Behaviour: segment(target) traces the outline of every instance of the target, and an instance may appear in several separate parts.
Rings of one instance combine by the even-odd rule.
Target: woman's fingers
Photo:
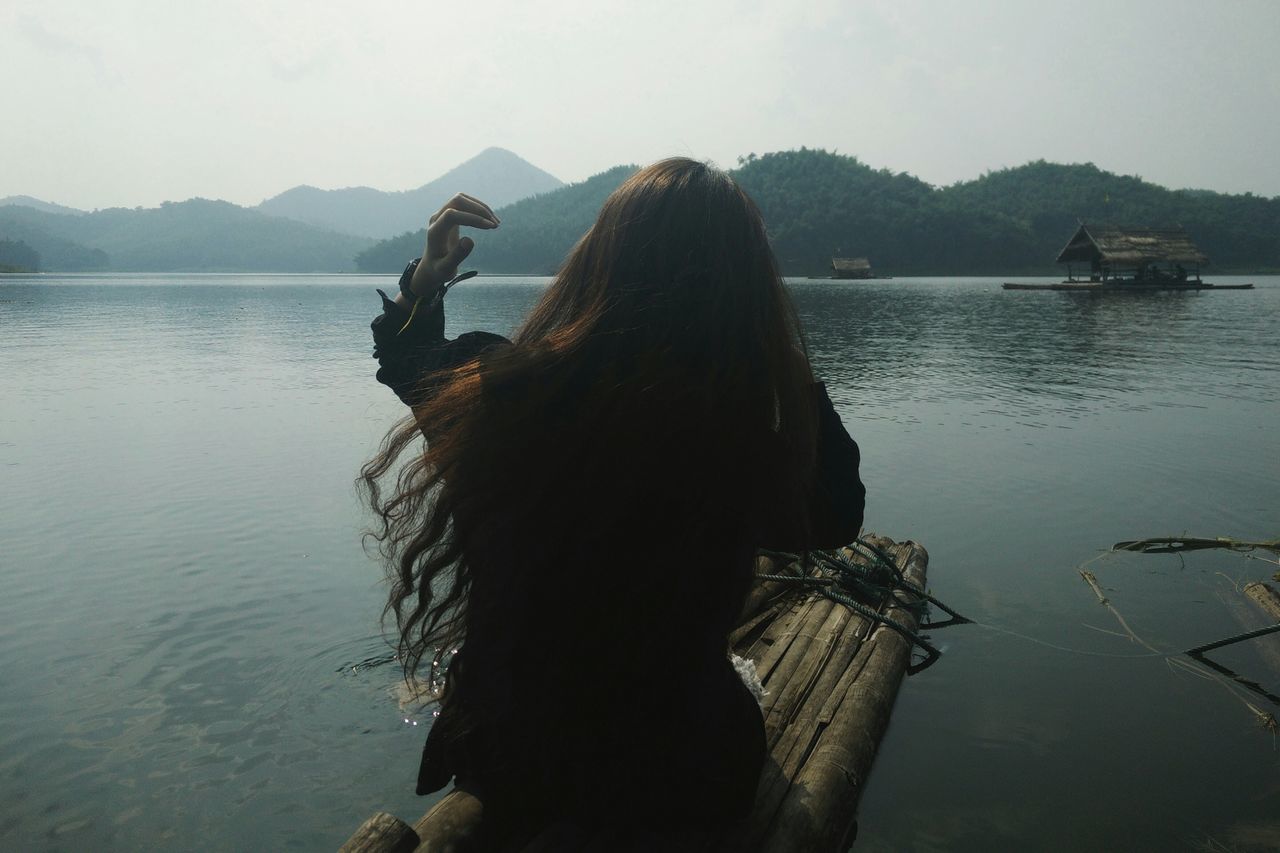
[[[458,231],[459,226],[467,226],[482,229],[492,229],[498,226],[487,218],[480,215],[451,208],[439,213],[434,222],[428,227],[425,256],[430,260],[446,257],[455,249],[459,242]]]
[[[450,211],[464,212],[478,216],[488,221],[490,225],[477,227],[496,227],[500,222],[489,206],[475,198],[459,192],[452,198],[435,214],[430,217],[429,224],[433,224]]]
[[[438,213],[428,228],[428,233],[445,230],[457,226],[466,226],[484,229],[492,229],[497,227],[497,223],[487,216],[454,208],[448,208]]]
[[[459,237],[459,227],[470,227],[487,230],[499,227],[499,220],[488,205],[473,197],[460,193],[451,198],[429,221],[423,255],[410,286],[416,294],[426,293],[454,276],[458,267],[474,248],[474,242],[470,237]]]
[[[464,261],[474,248],[474,241],[468,237],[462,237],[457,244],[445,257],[441,262],[441,266],[456,271],[457,267]]]
[[[459,197],[480,206],[496,224],[500,224],[500,220],[489,205],[478,199],[464,193],[459,193],[458,196]]]

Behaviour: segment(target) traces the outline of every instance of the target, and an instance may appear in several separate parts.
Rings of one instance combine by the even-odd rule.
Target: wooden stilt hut
[[[1106,225],[1089,225],[1083,222],[1058,256],[1057,262],[1067,264],[1069,282],[1077,281],[1075,267],[1087,265],[1090,281],[1145,282],[1187,282],[1194,275],[1194,282],[1200,282],[1200,267],[1208,263],[1207,255],[1201,252],[1182,227],[1154,228]]]
[[[762,705],[769,753],[758,786],[755,808],[749,820],[729,836],[711,839],[671,836],[655,825],[644,849],[695,851],[755,851],[759,853],[846,851],[856,832],[856,810],[903,678],[911,668],[913,644],[921,620],[928,555],[919,544],[864,535],[861,546],[846,549],[831,558],[848,565],[854,574],[880,572],[895,580],[885,585],[855,583],[857,591],[839,580],[840,572],[817,566],[801,567],[773,554],[757,561],[758,580],[729,642],[734,653],[753,662],[765,690]],[[365,822],[341,849],[342,853],[387,853],[465,850],[483,813],[482,803],[466,793],[453,791],[412,826],[382,811]]]
[[[833,257],[831,261],[832,277],[838,279],[869,279],[874,278],[869,260],[864,257],[851,258],[839,257]]]
[[[1081,222],[1077,230],[1057,257],[1057,262],[1068,265],[1066,281],[1054,284],[1005,282],[1003,288],[1013,290],[1131,291],[1160,290],[1253,289],[1253,284],[1214,285],[1201,280],[1200,270],[1209,260],[1181,226],[1158,228],[1089,224]]]

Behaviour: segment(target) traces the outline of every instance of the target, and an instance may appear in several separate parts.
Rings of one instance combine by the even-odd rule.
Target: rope
[[[479,271],[471,270],[458,275],[438,289],[426,307],[425,314],[429,314],[435,311],[443,300],[446,293],[455,285],[477,275]],[[403,333],[414,321],[420,308],[426,300],[426,296],[420,296],[415,299],[407,320],[397,332],[397,336]]]
[[[1116,659],[1176,658],[1178,654],[1155,651],[1136,653],[1116,653],[1076,649],[1002,627],[964,617],[929,593],[907,579],[893,561],[877,546],[860,538],[849,545],[850,549],[860,552],[871,561],[869,565],[856,564],[842,552],[815,551],[808,554],[809,561],[832,571],[835,576],[822,576],[791,574],[756,574],[756,578],[810,588],[873,621],[898,632],[925,652],[926,658],[921,664],[908,669],[909,674],[924,670],[941,656],[941,652],[915,632],[852,598],[847,592],[851,587],[865,597],[882,600],[897,589],[919,597],[917,602],[899,602],[910,609],[922,610],[925,602],[937,607],[951,618],[942,622],[922,621],[919,627],[936,629],[957,624],[968,624],[1058,651],[1092,657]],[[761,549],[758,554],[792,565],[802,564],[801,556],[789,553]],[[1084,565],[1100,560],[1114,552],[1103,552]]]
[[[842,552],[815,552],[809,555],[809,561],[833,572],[835,577],[769,576],[774,579],[808,584],[825,596],[842,604],[876,622],[897,631],[925,651],[927,658],[907,672],[913,674],[934,663],[941,653],[921,637],[890,618],[854,600],[846,593],[853,592],[885,596],[902,589],[919,597],[913,606],[923,608],[924,601],[936,605],[952,618],[940,623],[921,622],[920,628],[934,628],[967,623],[1056,650],[1093,657],[1119,659],[1164,658],[1168,663],[1191,667],[1181,659],[1184,655],[1210,667],[1236,684],[1280,707],[1280,696],[1210,660],[1204,653],[1238,643],[1280,632],[1280,623],[1235,635],[1177,653],[1160,651],[1136,637],[1113,607],[1112,612],[1129,632],[1129,637],[1149,648],[1147,653],[1121,654],[1074,649],[994,625],[978,622],[965,618],[904,577],[902,571],[874,544],[858,538],[850,547],[872,561],[866,566],[854,562]],[[1079,568],[1124,550],[1148,553],[1175,553],[1202,548],[1223,548],[1245,556],[1255,548],[1274,550],[1278,540],[1263,542],[1241,542],[1232,540],[1180,539],[1161,539],[1122,543],[1086,562]],[[1262,712],[1245,700],[1245,704],[1275,727],[1274,716]],[[770,551],[767,555],[784,559],[791,556]],[[1224,682],[1224,686],[1231,690],[1231,684]],[[901,602],[910,609],[913,604]]]
[[[847,547],[867,558],[866,564],[855,562],[841,551],[816,551],[801,555],[760,549],[759,554],[787,564],[800,566],[813,565],[830,575],[778,574],[757,574],[757,579],[777,581],[811,589],[827,598],[842,605],[876,624],[884,626],[904,637],[912,648],[919,648],[926,656],[921,662],[907,666],[907,674],[914,674],[928,668],[941,656],[941,652],[919,633],[880,611],[861,602],[857,598],[883,602],[899,591],[915,597],[914,602],[896,598],[898,604],[922,618],[930,602],[952,617],[943,623],[920,622],[921,627],[934,628],[971,622],[934,598],[918,585],[908,580],[893,560],[874,544],[859,538]]]

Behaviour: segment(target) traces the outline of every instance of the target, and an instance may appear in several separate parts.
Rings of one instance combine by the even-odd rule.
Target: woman
[[[460,194],[431,219],[424,258],[405,269],[400,294],[373,323],[379,381],[392,387],[414,414],[391,432],[361,478],[381,525],[375,535],[390,566],[391,600],[407,672],[453,648],[439,716],[424,749],[417,791],[437,791],[450,781],[481,799],[490,844],[516,850],[535,837],[617,838],[651,828],[717,831],[749,813],[765,753],[759,707],[727,661],[727,639],[749,590],[757,547],[794,550],[841,545],[859,533],[863,504],[858,452],[812,372],[756,206],[730,177],[700,162],[672,158],[639,171],[612,195],[511,341],[483,332],[445,340],[441,289],[474,246],[458,227],[497,228],[500,220],[480,201]]]

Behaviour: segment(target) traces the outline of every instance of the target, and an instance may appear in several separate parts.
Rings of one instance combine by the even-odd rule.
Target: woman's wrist
[[[417,299],[433,296],[443,282],[432,281],[432,275],[420,264],[417,270],[410,280],[409,289],[412,298]]]
[[[423,267],[420,258],[415,258],[407,264],[400,277],[398,287],[400,294],[411,303],[421,296],[423,290],[420,272]]]
[[[438,271],[433,273],[433,269],[420,258],[412,261],[407,265],[401,276],[399,286],[400,291],[411,303],[421,298],[434,296],[447,279],[441,279]]]

